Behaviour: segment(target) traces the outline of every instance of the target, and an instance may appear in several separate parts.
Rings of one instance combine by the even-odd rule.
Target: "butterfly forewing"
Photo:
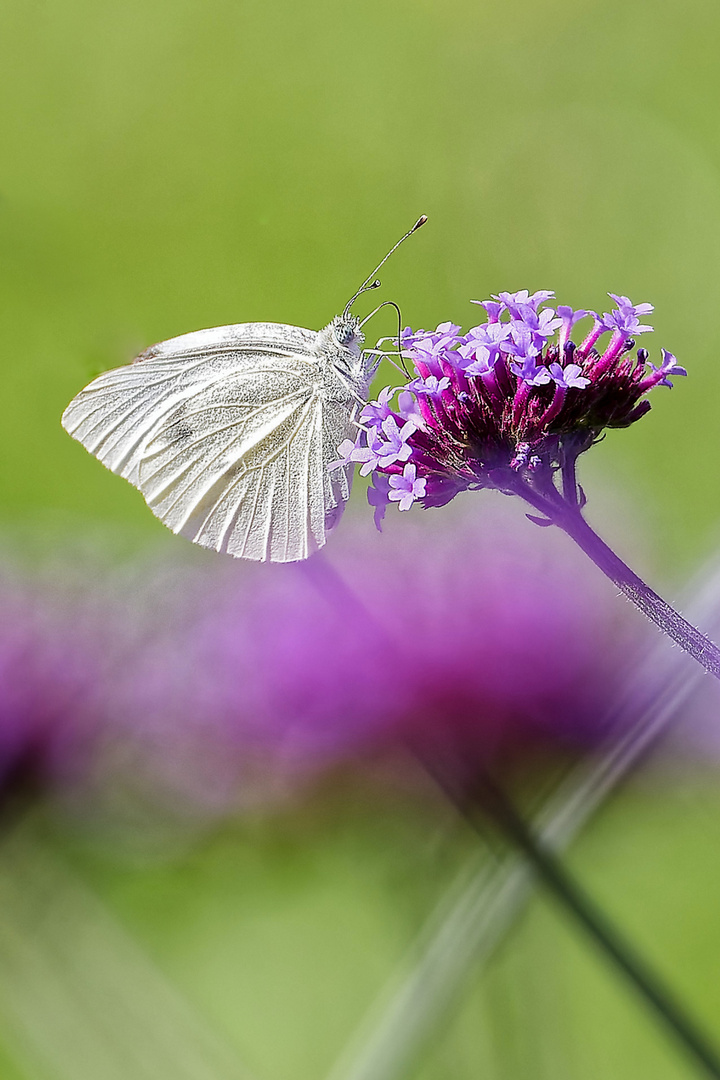
[[[137,471],[144,444],[158,423],[183,401],[190,398],[208,384],[220,381],[236,370],[248,370],[258,355],[264,361],[310,356],[316,334],[312,331],[275,324],[241,324],[194,332],[162,342],[143,353],[133,364],[104,373],[76,396],[65,411],[62,422],[66,430],[111,469],[137,485]]]
[[[153,346],[132,365],[102,374],[73,400],[62,418],[66,429],[113,471],[120,473],[141,490],[153,512],[170,528],[204,546],[247,558],[285,561],[300,560],[325,543],[325,534],[337,521],[350,491],[350,468],[328,472],[327,466],[336,456],[336,448],[352,430],[353,396],[316,350],[317,332],[278,324],[241,324],[191,333]]]

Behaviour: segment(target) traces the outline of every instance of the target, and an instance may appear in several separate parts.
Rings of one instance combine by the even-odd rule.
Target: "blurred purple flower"
[[[468,764],[532,755],[536,747],[581,750],[605,735],[602,719],[609,689],[631,654],[631,632],[610,615],[604,594],[571,551],[555,557],[552,538],[532,542],[511,517],[486,515],[481,523],[457,514],[427,526],[411,522],[380,541],[370,523],[359,520],[338,539],[332,566],[321,555],[304,564],[243,568],[220,561],[92,573],[84,566],[84,581],[65,594],[45,581],[34,593],[6,590],[0,650],[0,780],[28,760],[41,765],[43,783],[88,826],[118,829],[145,847],[180,836],[191,839],[199,829],[249,805],[274,803],[331,766],[407,754],[407,747],[449,748]],[[392,502],[422,498],[422,486],[411,463],[392,477],[376,472],[377,510]]]
[[[249,745],[270,747],[272,766],[316,770],[329,764],[408,745],[446,742],[476,761],[531,751],[536,744],[583,748],[608,734],[602,725],[608,692],[630,655],[631,632],[609,614],[611,600],[584,570],[579,552],[551,558],[552,543],[522,542],[513,517],[477,524],[466,515],[429,526],[412,524],[373,543],[367,528],[347,529],[335,548],[333,569],[322,556],[301,566],[263,568],[235,588],[222,588],[197,635],[203,659],[195,664],[225,701],[228,715],[236,715]],[[414,478],[403,469],[402,481],[409,494]]]
[[[41,790],[82,767],[84,723],[79,710],[105,665],[98,625],[89,626],[96,621],[92,605],[85,603],[83,613],[77,608],[73,619],[63,605],[53,602],[52,593],[41,580],[32,581],[7,563],[0,578],[0,806],[18,791]]]

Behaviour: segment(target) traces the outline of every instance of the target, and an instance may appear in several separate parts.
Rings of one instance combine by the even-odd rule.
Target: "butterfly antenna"
[[[393,306],[398,316],[398,327],[397,338],[399,359],[402,366],[402,371],[408,379],[411,377],[410,373],[407,369],[405,362],[401,343],[402,323],[402,317],[399,305],[395,302],[390,300],[386,300],[375,308],[371,313],[364,318],[360,324],[360,328],[384,306]]]
[[[418,229],[427,222],[427,215],[422,215],[407,233],[400,238],[371,273],[365,280],[360,287],[347,303],[343,313],[343,319],[348,319],[352,305],[359,296],[365,292],[379,287],[381,282],[374,277],[388,259],[403,242]]]

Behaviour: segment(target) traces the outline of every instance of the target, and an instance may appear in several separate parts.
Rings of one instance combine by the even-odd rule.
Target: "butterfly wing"
[[[286,561],[303,559],[324,542],[350,492],[347,469],[328,475],[327,466],[350,426],[350,405],[338,400],[328,401],[323,364],[315,351],[316,332],[277,324],[242,324],[184,335],[151,348],[134,364],[102,374],[73,400],[62,418],[66,429],[105,464],[139,488],[152,510],[169,528],[202,545],[240,557]]]

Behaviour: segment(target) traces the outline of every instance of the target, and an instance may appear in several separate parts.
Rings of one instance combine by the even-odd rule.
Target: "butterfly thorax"
[[[374,366],[371,358],[361,350],[361,345],[365,338],[360,328],[360,321],[354,317],[336,316],[330,324],[317,333],[317,350],[328,364],[355,393],[364,394],[369,384],[371,368]]]

